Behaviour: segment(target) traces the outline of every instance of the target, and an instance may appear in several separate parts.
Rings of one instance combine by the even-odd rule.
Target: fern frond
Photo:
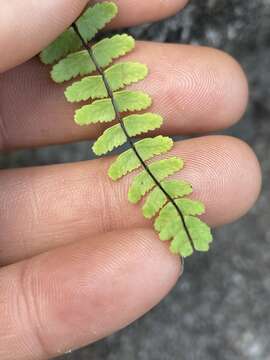
[[[143,196],[155,186],[155,182],[146,170],[142,172],[134,178],[129,189],[128,196],[129,201],[134,204],[140,201]],[[157,181],[161,181],[183,168],[184,164],[183,160],[173,157],[172,158],[161,160],[153,163],[149,165],[149,169]]]
[[[135,136],[160,128],[163,121],[162,117],[160,115],[151,113],[146,113],[139,115],[130,115],[124,118],[123,119],[123,123],[128,132],[131,137]],[[95,154],[99,156],[104,155],[116,148],[126,143],[127,139],[126,135],[124,133],[120,124],[116,124],[109,128],[104,131],[103,133],[94,144],[92,148]]]
[[[90,8],[86,10],[84,14],[78,19],[77,24],[79,30],[86,42],[92,40],[99,30],[100,30],[116,16],[118,11],[117,6],[112,2],[106,2],[99,3]],[[69,28],[62,34],[50,45],[46,49],[42,51],[40,56],[41,60],[44,64],[52,64],[68,54],[75,51],[79,50],[83,45],[81,41],[78,37],[73,28]]]
[[[51,72],[51,77],[55,82],[60,83],[70,80],[75,77],[90,74],[96,70],[96,66],[90,58],[89,60],[89,53],[85,50],[81,50],[81,51],[73,53],[69,55],[65,58],[59,61],[53,68]],[[102,40],[93,46],[93,52],[97,60],[102,68],[106,67],[112,63],[112,61],[126,54],[131,51],[135,47],[135,43],[134,39],[128,35],[125,34],[121,35],[116,35],[111,38],[106,38]]]
[[[75,122],[79,125],[87,125],[96,123],[101,122],[112,122],[115,118],[115,111],[110,99],[104,99],[100,100],[95,100],[92,104],[84,106],[75,112]],[[120,112],[133,111],[138,111],[146,109],[150,106],[152,101],[149,95],[143,92],[139,91],[119,91],[114,94],[117,105]]]
[[[144,204],[143,209],[143,213],[144,217],[149,219],[153,217],[161,210],[168,200],[165,194],[161,190],[157,185],[151,192],[148,197]],[[182,197],[188,195],[192,193],[192,186],[188,182],[179,180],[168,180],[161,182],[161,185],[170,196],[175,199],[175,198]]]
[[[112,91],[116,91],[126,86],[144,79],[147,75],[148,71],[146,65],[138,63],[130,62],[126,62],[113,65],[104,72]],[[66,97],[69,102],[76,102],[85,101],[91,98],[91,99],[104,98],[108,96],[108,94],[102,78],[99,74],[96,76],[89,76],[84,78],[80,81],[74,83],[66,89],[65,94]]]
[[[44,63],[52,63],[60,61],[52,67],[51,78],[58,83],[70,80],[78,76],[88,76],[75,82],[66,88],[65,95],[68,102],[90,101],[75,112],[74,120],[80,126],[98,123],[108,123],[116,119],[117,123],[111,126],[97,139],[92,148],[96,156],[104,155],[116,148],[126,143],[130,147],[120,154],[109,168],[108,173],[111,179],[116,181],[134,170],[139,169],[139,173],[132,180],[128,193],[128,198],[131,203],[137,203],[148,193],[142,209],[144,217],[149,219],[155,217],[154,226],[162,241],[171,241],[170,248],[172,252],[184,257],[191,255],[195,251],[207,251],[212,240],[210,227],[197,217],[205,212],[204,204],[186,197],[192,193],[192,186],[187,181],[166,179],[182,169],[184,165],[184,160],[174,157],[156,161],[152,159],[156,156],[166,153],[172,148],[173,142],[171,138],[160,135],[136,141],[132,138],[159,128],[163,122],[163,118],[155,113],[125,114],[127,112],[134,112],[144,110],[151,106],[152,101],[149,95],[140,91],[123,90],[126,86],[144,79],[148,73],[148,66],[135,62],[120,62],[116,64],[111,64],[114,60],[128,53],[134,48],[135,42],[131,36],[125,34],[103,39],[92,46],[88,43],[117,13],[116,4],[105,1],[87,9],[77,21],[51,45],[41,53],[41,58]]]
[[[134,144],[141,157],[145,161],[146,161],[154,157],[154,156],[166,153],[173,147],[173,143],[172,138],[160,136],[153,138],[147,138],[139,141]],[[140,167],[141,163],[140,161],[132,149],[130,149],[119,155],[116,161],[110,166],[108,174],[112,180],[116,181],[128,173]]]

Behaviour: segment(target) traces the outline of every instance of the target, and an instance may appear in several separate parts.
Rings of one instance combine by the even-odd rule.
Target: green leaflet
[[[155,230],[159,232],[160,234],[160,239],[163,241],[167,241],[174,237],[179,231],[183,230],[183,225],[175,208],[171,203],[169,203],[161,210],[159,215],[155,221]]]
[[[103,99],[101,100],[95,100],[92,104],[83,106],[82,108],[76,111],[75,116],[75,122],[79,125],[84,125],[93,124],[99,122],[112,122],[115,118],[115,112],[112,104],[110,99]],[[138,91],[121,91],[114,94],[117,105],[120,112],[133,111],[139,111],[148,108],[151,104],[151,99],[148,94]]]
[[[45,50],[41,54],[41,60],[46,64],[60,61],[52,67],[51,78],[58,83],[68,81],[78,76],[87,76],[75,82],[66,88],[65,95],[68,102],[90,101],[75,112],[75,122],[80,126],[94,124],[99,122],[106,123],[117,119],[118,123],[105,130],[93,145],[93,150],[96,155],[104,155],[127,142],[129,148],[121,153],[111,165],[108,174],[112,180],[117,180],[139,167],[141,171],[134,177],[129,188],[128,198],[131,203],[137,203],[149,192],[143,204],[143,215],[148,219],[156,217],[154,224],[161,240],[165,241],[171,240],[170,248],[172,253],[179,254],[184,257],[191,255],[195,249],[199,251],[207,251],[212,240],[210,227],[197,217],[205,212],[204,204],[186,197],[192,193],[192,187],[187,181],[166,179],[180,170],[185,166],[183,160],[174,157],[156,161],[148,164],[155,156],[168,152],[173,146],[173,141],[168,137],[159,135],[152,138],[145,138],[135,142],[131,138],[159,128],[163,122],[162,116],[152,113],[126,114],[122,113],[145,110],[151,105],[152,101],[149,95],[140,91],[129,91],[123,90],[126,86],[144,79],[148,73],[147,65],[129,61],[112,64],[113,60],[123,56],[134,48],[135,42],[133,38],[125,34],[103,39],[93,46],[89,44],[99,30],[105,26],[117,13],[117,7],[113,2],[103,1],[87,9],[80,18],[76,21],[76,25],[69,28]],[[105,86],[103,74],[108,82],[110,92]],[[97,61],[99,72],[95,67]]]
[[[155,228],[160,234],[160,239],[163,241],[172,240],[171,247],[171,252],[180,254],[184,257],[190,256],[193,252],[193,250],[187,235],[184,229],[182,221],[175,208],[170,202],[161,211],[155,222]],[[209,245],[212,241],[212,237],[210,229],[208,225],[204,223],[199,219],[190,215],[201,215],[204,211],[204,207],[202,203],[186,199],[180,199],[175,202],[184,215],[185,222],[193,241],[195,249],[199,251],[206,251],[209,249]]]
[[[173,147],[173,143],[172,138],[160,136],[153,138],[148,138],[138,141],[135,145],[136,149],[144,161],[148,160],[152,158],[157,155],[163,154],[169,151]],[[117,159],[111,166],[108,173],[112,180],[116,181],[128,173],[140,167],[141,163],[137,156],[136,156],[132,148],[119,155]]]
[[[78,37],[74,30],[70,28],[67,30],[62,34],[40,54],[41,61],[45,64],[52,64],[56,61],[65,56],[70,52],[73,52],[79,50],[82,45],[81,41]]]
[[[195,248],[197,251],[201,251],[204,252],[209,250],[209,246],[210,244],[213,240],[213,236],[212,236],[210,227],[205,223],[196,217],[195,217],[190,216],[186,217],[186,223],[192,238],[194,242]],[[178,253],[181,253],[181,249],[178,249]]]
[[[201,202],[192,200],[187,198],[183,198],[179,199],[176,199],[175,202],[178,207],[182,212],[185,215],[191,215],[193,216],[202,215],[205,211],[204,205]],[[160,212],[159,216],[156,220],[155,224],[157,232],[158,231],[165,231],[167,234],[166,225],[171,222],[170,218],[171,219],[176,217],[177,213],[176,209],[172,203],[168,203]],[[162,238],[162,240],[168,240],[166,236],[165,238]]]
[[[140,201],[141,198],[150,190],[156,185],[153,180],[145,170],[134,178],[129,189],[128,196],[129,201],[134,204]],[[181,159],[174,157],[162,160],[153,163],[149,165],[149,169],[158,181],[162,181],[169,176],[182,169],[184,165],[184,163]]]
[[[159,187],[155,187],[151,192],[148,197],[144,204],[143,209],[143,213],[146,218],[151,218],[155,216],[162,208],[166,204],[168,200],[165,194],[161,191]],[[162,186],[169,195],[173,198],[183,197],[192,193],[192,186],[188,182],[179,180],[169,180],[161,182]]]
[[[96,70],[94,64],[91,60],[87,51],[82,49],[81,51],[73,53],[69,55],[54,66],[51,72],[52,79],[56,82],[59,83],[67,81],[80,75],[81,76],[89,74]],[[116,35],[111,38],[106,38],[102,40],[96,44],[92,47],[94,54],[101,68],[107,67],[113,60],[118,58],[124,55],[132,50],[135,46],[135,42],[133,38],[128,35],[125,34],[121,35]]]
[[[127,85],[129,85],[143,79],[147,76],[148,70],[146,65],[138,63],[130,62],[126,62],[113,65],[105,71],[105,75],[112,90],[115,91],[120,89]],[[79,81],[74,83],[66,89],[65,94],[66,97],[69,102],[78,102],[87,100],[90,98],[94,99],[107,97],[108,95],[106,88],[104,84],[101,76],[89,76]]]
[[[194,245],[195,249],[198,251],[205,252],[209,250],[210,245],[213,240],[210,229],[208,225],[197,218],[192,216],[185,216],[185,221],[188,229],[191,235]],[[172,241],[170,247],[171,253],[179,254],[184,257],[187,257],[193,254],[193,250],[189,240],[186,233],[182,227],[180,222],[178,222],[178,228],[175,222],[174,227],[175,235],[171,237]],[[181,221],[179,217],[177,218]]]
[[[106,1],[101,3],[98,3],[92,7],[89,7],[77,21],[76,23],[78,27],[79,31],[82,36],[87,42],[93,39],[98,32],[100,30],[116,16],[118,12],[118,9],[115,3]]]
[[[178,216],[178,222],[174,223],[174,233],[175,235],[171,237],[172,240],[170,246],[170,251],[174,254],[178,254],[185,258],[186,257],[191,256],[193,253],[193,249],[191,245],[188,237],[185,230],[184,230],[183,226],[180,225],[180,219]],[[185,217],[186,221],[187,217]]]
[[[139,135],[158,128],[160,127],[163,121],[162,117],[160,115],[151,113],[146,113],[139,115],[130,115],[122,119],[128,133],[131,137]],[[92,149],[96,155],[100,156],[106,154],[116,148],[124,144],[127,139],[122,129],[120,124],[117,124],[107,129],[103,133],[94,144]]]
[[[127,139],[122,129],[120,124],[116,124],[109,128],[104,131],[104,132],[93,145],[92,149],[95,154],[99,156],[104,155],[116,148],[124,144],[127,140]]]
[[[127,130],[128,134],[132,137],[154,130],[158,128],[162,125],[163,121],[163,119],[160,115],[153,113],[145,113],[143,114],[136,114],[130,115],[124,118],[123,120]]]
[[[80,32],[85,40],[89,41],[94,38],[98,31],[101,29],[115,17],[117,13],[117,6],[112,2],[102,2],[104,3],[99,3],[87,9],[82,16],[78,19],[76,23]],[[40,57],[42,62],[46,64],[52,64],[56,61],[65,56],[69,53],[76,51],[81,48],[82,44],[80,40],[77,35],[71,27],[62,34],[50,45],[46,49],[42,51]]]

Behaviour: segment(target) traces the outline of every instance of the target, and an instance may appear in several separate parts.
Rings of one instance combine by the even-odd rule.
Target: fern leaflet
[[[135,146],[144,161],[148,160],[152,158],[156,155],[166,153],[173,147],[173,143],[172,138],[160,136],[153,138],[147,138],[139,141],[135,143]],[[110,166],[108,174],[112,180],[117,180],[119,179],[128,173],[140,167],[141,165],[140,161],[131,148],[120,155],[114,163]]]
[[[75,112],[75,122],[80,125],[88,125],[92,123],[105,122],[110,122],[115,120],[115,111],[110,99],[104,99],[100,100],[93,101],[90,105],[85,105]],[[132,111],[137,111],[142,110],[148,108],[151,104],[151,99],[148,94],[140,91],[121,91],[115,93],[114,96],[117,102],[119,111],[121,112]]]
[[[130,115],[122,119],[124,124],[124,125],[129,135],[133,137],[147,132],[153,130],[160,128],[163,121],[162,117],[156,114],[150,113],[145,113],[143,114]],[[116,124],[109,128],[104,131],[104,132],[93,145],[93,149],[94,153],[99,156],[103,155],[122,145],[126,143],[127,138],[124,132],[123,132],[120,124]]]
[[[144,64],[128,62],[120,63],[113,65],[105,71],[105,74],[112,90],[116,91],[126,86],[144,79],[147,75],[148,69]],[[103,98],[107,97],[107,91],[101,76],[92,76],[86,77],[79,82],[75,82],[65,90],[65,95],[69,102],[76,102],[85,101],[89,99]]]
[[[61,60],[55,65],[54,65],[50,75],[55,82],[60,83],[70,80],[75,77],[90,74],[96,70],[96,67],[93,61],[89,60],[89,53],[85,50],[81,50],[77,52],[72,53],[65,58]],[[124,34],[122,35],[116,35],[111,38],[107,38],[102,40],[93,46],[93,53],[101,67],[104,68],[111,64],[113,60],[118,58],[128,53],[134,48],[135,44],[134,39],[130,36]]]
[[[92,40],[99,30],[100,30],[116,16],[118,11],[117,6],[112,2],[106,2],[106,1],[89,8],[77,21],[77,25],[80,32],[85,41],[89,41]],[[50,45],[46,49],[42,51],[41,55],[41,59],[43,63],[48,64],[52,64],[56,61],[69,54],[81,48],[82,44],[81,39],[77,35],[73,28],[69,28],[62,34]]]
[[[107,154],[115,148],[127,143],[130,148],[120,154],[110,167],[108,173],[111,179],[115,181],[140,168],[142,169],[133,179],[129,188],[128,197],[129,201],[134,204],[139,202],[148,193],[143,205],[143,215],[148,219],[156,217],[154,226],[162,241],[171,241],[170,248],[172,252],[184,257],[190,256],[194,251],[207,251],[212,240],[210,227],[197,217],[205,212],[204,206],[201,202],[192,200],[186,197],[192,193],[192,186],[186,181],[169,178],[184,168],[184,161],[176,156],[151,162],[155,156],[167,153],[174,146],[171,138],[159,135],[136,141],[132,137],[160,128],[163,122],[161,115],[150,113],[137,113],[133,112],[145,110],[151,106],[152,101],[149,95],[141,91],[123,90],[126,86],[144,79],[148,73],[148,69],[146,65],[135,62],[120,62],[112,65],[113,60],[125,55],[135,47],[135,40],[130,36],[125,34],[103,39],[94,45],[89,44],[96,34],[100,30],[117,14],[117,8],[114,3],[105,1],[87,9],[84,13],[72,26],[41,53],[41,60],[46,64],[54,64],[51,73],[52,78],[57,84],[80,76],[84,77],[67,87],[65,94],[67,101],[72,102],[88,101],[77,110],[74,117],[76,123],[81,126],[98,123],[108,123],[114,121],[118,122],[106,129],[93,145],[93,152],[99,156]]]

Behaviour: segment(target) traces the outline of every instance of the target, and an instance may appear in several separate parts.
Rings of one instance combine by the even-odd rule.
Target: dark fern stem
[[[193,250],[195,251],[194,242],[185,221],[184,215],[177,205],[175,201],[162,186],[160,182],[156,178],[140,155],[136,148],[135,144],[132,139],[129,135],[125,126],[119,110],[112,90],[103,70],[100,66],[96,58],[91,46],[85,41],[80,32],[76,23],[73,23],[72,26],[74,30],[80,39],[85,49],[88,53],[91,59],[95,66],[98,73],[102,78],[109,97],[112,103],[114,110],[116,118],[122,129],[127,139],[127,141],[133,151],[139,160],[142,166],[152,179],[156,185],[163,193],[167,197],[168,201],[172,203],[176,210],[180,218]]]

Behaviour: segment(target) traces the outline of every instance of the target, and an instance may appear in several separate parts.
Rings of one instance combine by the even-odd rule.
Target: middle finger
[[[136,51],[123,59],[143,62],[147,64],[150,70],[150,75],[143,81],[131,87],[149,92],[153,99],[153,105],[151,111],[157,112],[164,116],[165,122],[162,132],[173,134],[212,131],[226,127],[239,120],[246,107],[248,90],[245,76],[239,65],[229,56],[217,50],[201,47],[152,43],[144,42],[138,42]],[[100,126],[79,127],[73,123],[74,109],[79,106],[67,103],[64,97],[64,87],[53,83],[49,76],[49,68],[41,64],[36,58],[25,64],[0,76],[0,150],[61,143],[94,138],[102,131]]]

